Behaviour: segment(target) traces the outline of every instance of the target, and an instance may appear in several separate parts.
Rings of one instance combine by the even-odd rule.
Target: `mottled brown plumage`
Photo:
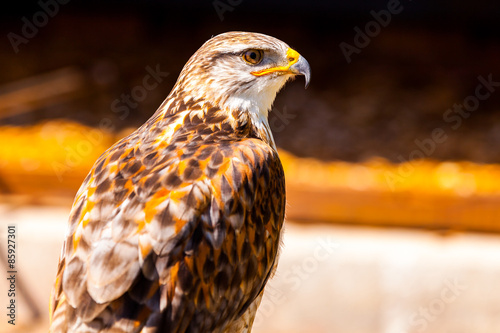
[[[309,75],[308,63],[281,41],[261,34],[237,32],[223,34],[211,39],[200,48],[187,63],[171,93],[150,120],[132,134],[115,144],[98,159],[78,192],[70,215],[67,236],[63,247],[51,303],[51,332],[249,332],[266,283],[276,265],[285,208],[285,189],[284,174],[267,121],[267,113],[277,92],[287,80],[297,74]],[[253,49],[263,50],[264,58],[259,64],[247,63],[241,55]]]

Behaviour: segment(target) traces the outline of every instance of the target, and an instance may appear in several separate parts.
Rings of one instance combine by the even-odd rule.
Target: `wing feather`
[[[196,327],[201,331],[214,330],[242,315],[260,294],[273,266],[277,254],[284,209],[284,179],[278,156],[268,145],[257,139],[248,139],[238,142],[199,144],[195,150],[190,142],[190,154],[182,155],[173,150],[169,154],[134,149],[120,141],[100,158],[79,191],[70,218],[69,232],[61,261],[62,284],[53,297],[53,312],[74,312],[80,319],[67,322],[68,331],[93,327],[140,330],[155,326],[159,329],[168,328],[174,332]],[[275,178],[280,180],[276,183],[271,182]]]

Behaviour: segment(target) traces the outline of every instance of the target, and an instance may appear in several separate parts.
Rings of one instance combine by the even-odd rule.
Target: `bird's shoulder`
[[[192,236],[193,228],[202,220],[209,224],[220,216],[231,223],[235,229],[241,228],[245,220],[242,216],[242,210],[251,211],[256,200],[274,193],[284,193],[284,181],[283,170],[277,154],[268,144],[256,138],[234,138],[229,136],[208,134],[208,138],[195,135],[187,138],[180,136],[171,140],[167,146],[144,146],[144,136],[139,132],[116,143],[98,159],[78,192],[70,217],[69,226],[63,257],[65,264],[62,281],[66,297],[72,306],[80,305],[79,316],[90,317],[102,310],[101,305],[116,299],[125,293],[141,270],[149,279],[167,278],[156,275],[157,271],[145,262],[151,253],[159,256],[169,253],[167,260],[175,260],[176,246],[185,246],[185,241]],[[220,246],[223,238],[209,225],[206,236],[213,246]],[[83,310],[80,304],[88,304]]]

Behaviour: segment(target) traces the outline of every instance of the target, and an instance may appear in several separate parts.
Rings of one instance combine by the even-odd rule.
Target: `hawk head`
[[[183,69],[173,90],[177,94],[182,93],[196,100],[206,100],[222,109],[249,112],[255,121],[260,122],[264,120],[267,125],[267,115],[278,92],[286,82],[297,75],[305,75],[306,88],[310,79],[310,67],[307,61],[296,51],[280,40],[263,34],[244,32],[228,32],[216,36],[207,41],[190,59]]]

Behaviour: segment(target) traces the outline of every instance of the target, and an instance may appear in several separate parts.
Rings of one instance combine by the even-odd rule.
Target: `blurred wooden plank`
[[[292,184],[287,185],[287,219],[299,221],[319,221],[344,224],[420,228],[444,231],[475,231],[500,233],[500,195],[476,195],[465,197],[437,194],[433,195],[428,194],[424,195],[416,193],[364,191],[328,188],[320,189],[316,187],[299,186]],[[55,174],[17,173],[11,173],[3,179],[8,183],[11,193],[27,195],[31,198],[30,202],[46,204],[61,203],[70,204],[87,173],[82,170],[75,170],[75,172],[66,174],[62,182],[58,180]]]
[[[67,197],[73,197],[86,176],[86,174],[79,171],[67,174],[63,177],[62,181],[57,178],[56,174],[52,174],[33,172],[25,172],[21,171],[17,172],[11,171],[6,175],[0,172],[0,176],[7,185],[8,189],[8,192],[3,194],[17,194],[34,196]]]
[[[0,87],[0,117],[10,116],[29,112],[45,106],[56,104],[78,96],[77,92],[81,90],[84,86],[85,80],[84,74],[78,69],[71,67],[67,67],[61,69],[9,83]]]
[[[404,192],[359,191],[344,189],[326,189],[310,188],[293,185],[287,185],[287,218],[295,220],[311,220],[340,223],[383,226],[412,227],[443,230],[462,230],[500,233],[500,195],[474,195],[466,197],[437,194],[427,194]]]
[[[330,162],[299,158],[281,150],[280,155],[284,166],[287,182],[287,219],[307,221],[321,221],[346,224],[424,228],[438,230],[464,230],[500,233],[500,182],[500,165],[484,165],[467,162],[445,162],[424,160],[413,163],[412,170],[404,177],[399,176],[396,186],[389,186],[386,174],[398,175],[401,169],[409,166],[393,164],[383,160],[369,161],[364,163]],[[99,155],[122,135],[115,136],[111,133],[62,120],[26,127],[6,128],[0,132],[2,140],[13,144],[0,146],[0,192],[5,196],[14,195],[31,198],[30,202],[51,204],[62,200],[52,198],[66,198],[68,206],[84,178]]]

